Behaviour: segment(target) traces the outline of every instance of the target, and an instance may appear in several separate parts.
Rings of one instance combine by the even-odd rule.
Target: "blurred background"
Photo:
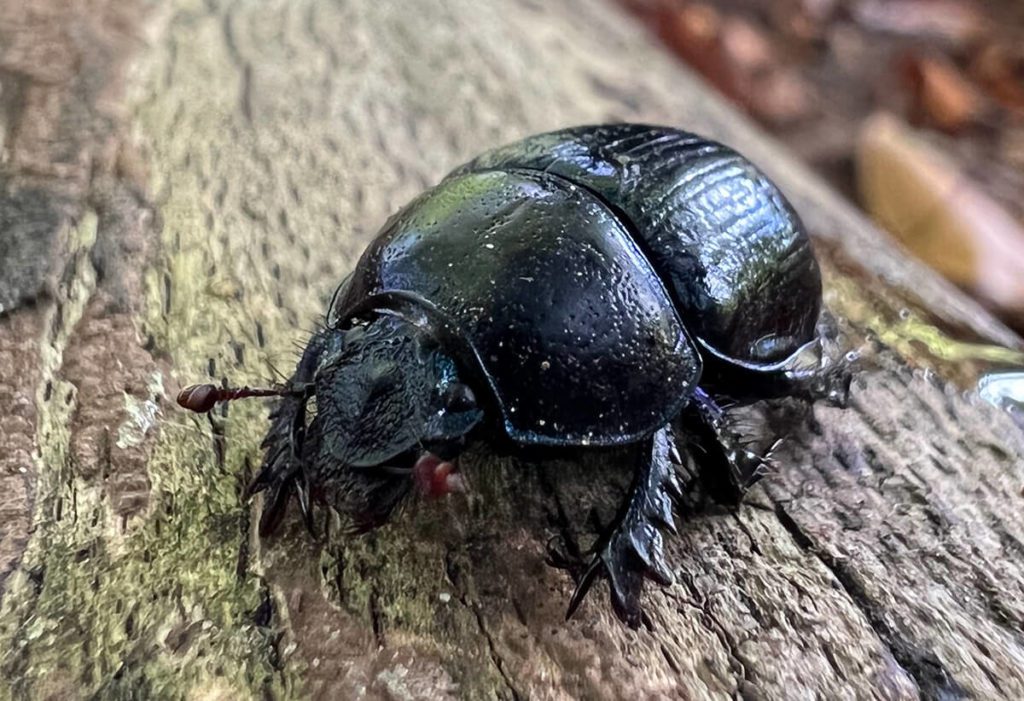
[[[672,51],[859,206],[915,254],[989,308],[1019,332],[1024,329],[1024,1],[1011,0],[725,0],[713,3],[688,0],[620,0]]]

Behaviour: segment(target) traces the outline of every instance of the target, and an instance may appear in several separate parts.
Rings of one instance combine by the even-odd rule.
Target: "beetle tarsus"
[[[645,576],[662,585],[670,585],[675,578],[663,558],[663,541],[660,529],[675,531],[673,516],[673,494],[678,494],[680,490],[671,456],[673,439],[669,428],[663,428],[654,434],[644,458],[637,468],[632,489],[615,524],[599,542],[594,557],[580,579],[568,606],[567,619],[576,612],[598,575],[604,574],[609,580],[613,608],[618,617],[633,629],[640,625],[642,616],[640,597]]]

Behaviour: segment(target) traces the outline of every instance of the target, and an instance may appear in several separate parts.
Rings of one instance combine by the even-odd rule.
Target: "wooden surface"
[[[1019,360],[1020,340],[944,283],[904,257],[839,199],[718,100],[610,4],[590,2],[309,2],[175,2],[172,9],[116,1],[40,2],[23,14],[19,0],[0,3],[0,123],[5,158],[0,163],[0,401],[4,406],[0,437],[0,695],[12,698],[909,698],[1024,697],[1024,436],[1008,417],[948,381],[969,379],[983,356]],[[867,357],[847,411],[818,407],[807,417],[786,406],[756,408],[749,418],[786,437],[775,473],[735,513],[687,499],[667,551],[679,583],[646,595],[651,625],[633,633],[613,619],[601,584],[570,623],[561,621],[573,582],[543,562],[550,538],[584,548],[625,484],[624,455],[540,466],[475,454],[468,460],[471,496],[412,509],[369,538],[312,543],[293,514],[282,537],[260,543],[239,493],[257,462],[267,407],[252,401],[208,421],[178,412],[171,400],[180,386],[209,377],[260,383],[289,368],[333,288],[389,213],[480,149],[569,123],[641,120],[682,126],[726,141],[769,171],[806,219],[826,268],[829,305]],[[939,327],[1018,351],[954,342]]]

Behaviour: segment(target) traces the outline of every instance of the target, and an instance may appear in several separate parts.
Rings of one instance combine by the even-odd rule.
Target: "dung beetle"
[[[674,579],[663,558],[661,529],[673,531],[673,502],[681,490],[675,469],[688,445],[700,471],[714,476],[733,500],[764,473],[766,458],[750,450],[728,421],[723,405],[787,396],[843,402],[849,389],[850,371],[822,351],[822,280],[805,228],[780,191],[746,159],[722,144],[673,128],[631,124],[574,127],[531,137],[485,154],[460,167],[391,217],[332,298],[324,327],[312,336],[289,382],[274,390],[193,386],[183,391],[178,403],[205,412],[219,400],[276,393],[282,398],[272,413],[263,464],[248,493],[265,491],[260,534],[274,530],[292,494],[311,527],[310,495],[329,493],[331,503],[361,531],[381,525],[411,490],[435,496],[464,487],[455,460],[471,441],[516,450],[540,447],[590,449],[629,444],[637,446],[632,488],[615,521],[601,537],[570,601],[568,615],[574,612],[599,574],[608,577],[615,614],[635,628],[641,617],[640,595],[645,577],[666,585]]]

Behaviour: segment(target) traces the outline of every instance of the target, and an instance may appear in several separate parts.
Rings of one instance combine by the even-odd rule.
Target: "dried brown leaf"
[[[913,95],[913,116],[915,120],[949,132],[959,131],[980,119],[985,109],[985,104],[982,96],[977,89],[948,58],[941,56],[915,56],[907,59],[905,65],[906,73]]]
[[[864,206],[876,220],[919,257],[950,279],[1009,316],[1024,314],[1024,227],[965,174],[955,161],[891,115],[876,115],[865,122],[860,134],[856,156],[857,182]]]
[[[976,4],[963,0],[862,0],[852,6],[853,18],[866,29],[920,39],[936,39],[960,45],[970,42],[982,35],[988,28],[988,21]]]

